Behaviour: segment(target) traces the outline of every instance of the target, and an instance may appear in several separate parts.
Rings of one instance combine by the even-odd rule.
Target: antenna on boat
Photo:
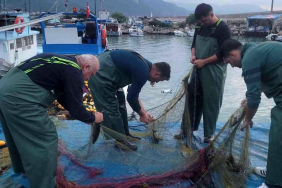
[[[68,12],[68,0],[65,1],[66,12]]]
[[[5,26],[7,26],[7,19],[6,14],[7,16],[6,7],[6,0],[4,0],[4,7],[5,21]],[[5,36],[7,39],[7,31],[5,31]]]
[[[31,1],[29,0],[29,18],[30,16],[31,7],[30,9],[31,6]]]
[[[58,0],[55,2],[56,6],[56,14],[57,12],[58,4]]]
[[[102,4],[103,0],[100,0],[100,11],[102,11]]]
[[[271,14],[273,11],[273,6],[274,0],[272,0],[271,9]]]
[[[0,0],[0,13],[2,13],[2,0]]]
[[[31,11],[30,13],[31,9],[30,6],[31,8],[31,1],[29,0],[29,18],[31,21]],[[30,30],[28,27],[28,33],[29,35],[29,30]]]
[[[94,0],[95,8],[95,15],[97,18],[96,10],[96,6],[97,0]]]
[[[7,14],[6,9],[6,0],[4,0],[4,6],[5,20],[5,27],[7,25],[6,12]]]

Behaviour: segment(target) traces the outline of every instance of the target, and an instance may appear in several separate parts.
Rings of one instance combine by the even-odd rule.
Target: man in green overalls
[[[215,16],[212,8],[210,5],[202,3],[197,6],[195,10],[195,17],[200,23],[196,25],[194,38],[193,40],[191,52],[191,62],[194,66],[194,70],[189,81],[188,90],[190,120],[194,131],[197,131],[203,114],[204,138],[205,136],[204,142],[208,143],[213,140],[216,127],[216,124],[221,106],[226,76],[226,64],[223,63],[218,51],[223,42],[232,37],[229,27],[220,19]],[[182,125],[183,128],[186,125]]]
[[[230,64],[233,67],[237,67],[242,68],[242,75],[247,86],[246,98],[241,102],[242,106],[246,101],[247,110],[245,120],[241,129],[242,130],[248,126],[252,127],[253,125],[252,119],[256,113],[260,103],[262,91],[268,98],[274,98],[276,105],[271,111],[271,125],[269,135],[269,148],[267,161],[266,186],[261,186],[264,187],[277,188],[282,186],[282,162],[281,158],[282,154],[282,142],[281,138],[282,132],[282,55],[282,43],[278,42],[268,42],[257,45],[250,43],[243,45],[235,39],[228,39],[222,46],[220,51],[225,62]]]
[[[153,83],[170,79],[170,65],[164,62],[152,64],[151,62],[144,58],[139,54],[133,51],[125,50],[111,50],[113,51],[108,51],[98,56],[100,64],[100,68],[97,74],[89,79],[89,85],[93,98],[96,107],[99,111],[103,111],[104,119],[102,125],[126,136],[133,137],[129,132],[125,99],[125,96],[122,88],[130,84],[132,85],[128,88],[127,100],[132,109],[139,114],[141,122],[148,123],[152,120],[150,115],[144,108],[139,98],[139,94],[142,88],[147,81]],[[113,137],[117,140],[116,145],[120,142],[132,151],[137,150],[137,147],[124,139],[120,139]]]
[[[43,53],[27,60],[16,67],[12,68],[0,81],[0,120],[7,143],[13,167],[15,173],[25,173],[29,182],[31,188],[54,188],[56,184],[57,153],[58,145],[58,138],[55,125],[48,116],[47,111],[48,106],[56,100],[68,110],[73,117],[79,120],[87,123],[100,122],[103,120],[103,114],[98,112],[94,114],[85,110],[83,103],[83,92],[84,80],[87,80],[98,71],[99,65],[98,59],[93,55],[69,56]]]

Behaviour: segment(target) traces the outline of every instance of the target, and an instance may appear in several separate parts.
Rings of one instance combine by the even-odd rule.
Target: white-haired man
[[[90,123],[103,121],[103,114],[98,112],[94,114],[90,112],[86,111],[82,101],[84,80],[88,80],[93,75],[95,75],[99,68],[99,61],[95,56],[91,55],[69,56],[47,53],[43,53],[27,60],[9,71],[0,81],[0,119],[10,154],[15,173],[25,173],[29,182],[31,188],[53,188],[56,184],[56,178],[57,156],[58,138],[55,125],[50,119],[47,114],[47,108],[55,99],[69,111],[72,117],[84,122]]]

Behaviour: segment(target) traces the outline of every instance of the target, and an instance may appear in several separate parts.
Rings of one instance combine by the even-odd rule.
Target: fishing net
[[[173,99],[148,111],[156,118],[152,123],[145,125],[137,121],[137,118],[131,117],[130,127],[133,135],[141,137],[141,140],[126,136],[118,133],[102,125],[91,125],[83,124],[77,121],[63,121],[53,118],[57,127],[60,140],[59,143],[59,149],[57,175],[57,187],[69,188],[76,187],[108,187],[106,188],[117,187],[123,188],[132,187],[232,187],[237,188],[246,187],[247,176],[251,173],[249,166],[249,128],[242,132],[239,128],[241,123],[245,115],[245,108],[241,107],[233,114],[220,131],[212,142],[204,148],[200,147],[195,140],[191,126],[188,108],[184,107],[188,105],[187,95],[188,96],[187,84],[192,71],[184,78],[180,88],[173,98]],[[95,134],[97,127],[102,131],[97,141],[93,144],[91,137]],[[179,133],[179,127],[182,127],[183,139],[175,139],[175,135]],[[134,144],[138,147],[138,151],[133,151],[128,143]]]
[[[3,148],[0,153],[0,176],[4,173],[12,166],[10,157],[9,153],[8,148]]]

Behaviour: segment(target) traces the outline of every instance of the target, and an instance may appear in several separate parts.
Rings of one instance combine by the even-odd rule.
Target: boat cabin
[[[58,19],[54,22],[50,21],[46,23],[44,22],[40,22],[43,38],[42,44],[43,52],[55,53],[64,54],[89,54],[98,55],[104,52],[105,48],[102,44],[102,30],[99,25],[96,17],[92,14],[90,14],[88,19],[86,19],[86,13],[76,12],[71,13],[62,13],[63,15]],[[56,13],[45,13],[38,16],[40,18],[46,15],[54,14]]]
[[[4,61],[14,65],[15,66],[24,61],[36,55],[37,53],[37,34],[39,34],[40,33],[36,31],[32,31],[30,26],[31,25],[15,29],[9,29],[5,31],[1,31],[0,34],[0,61]],[[4,26],[7,22],[7,25],[13,25],[16,23],[21,23],[28,22],[30,19],[28,14],[20,14],[16,13],[12,14],[7,13],[6,15],[1,13],[0,18],[0,22],[1,26]]]

